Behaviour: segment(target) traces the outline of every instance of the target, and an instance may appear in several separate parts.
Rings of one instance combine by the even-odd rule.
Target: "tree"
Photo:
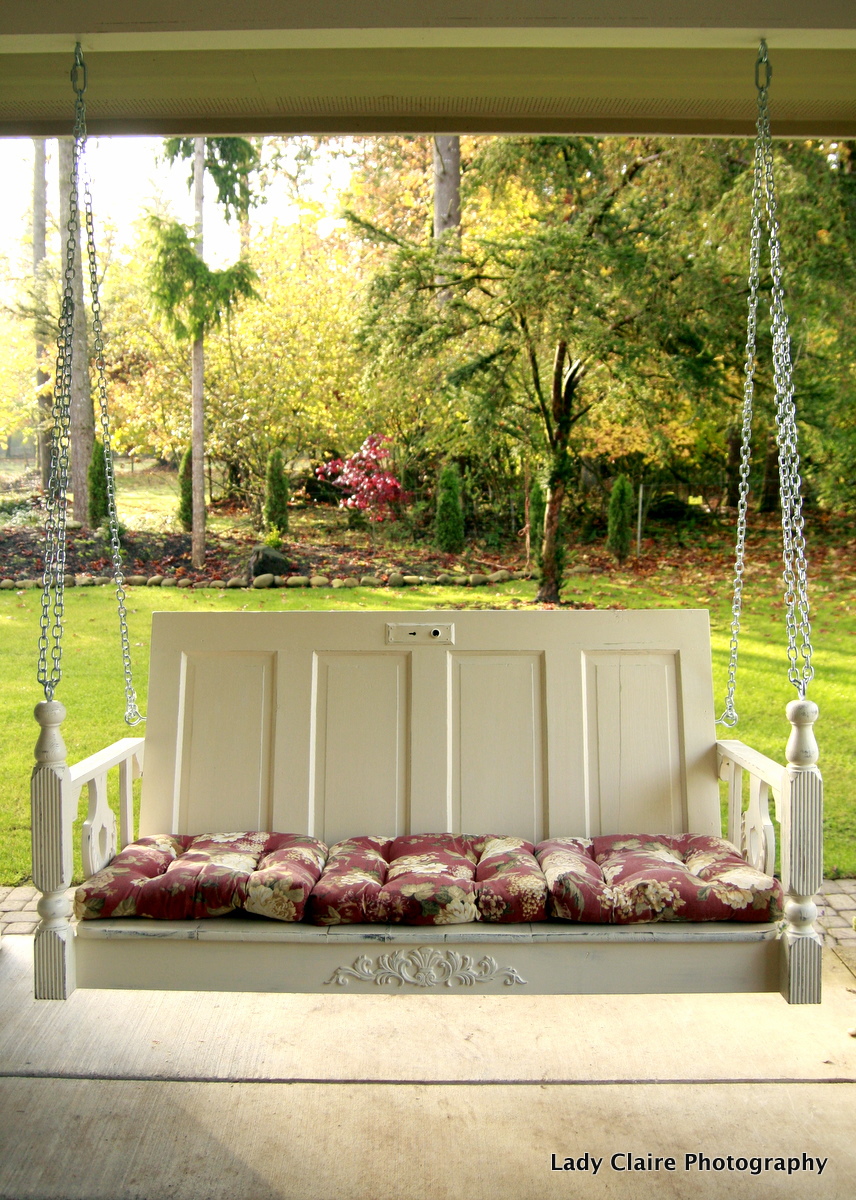
[[[365,322],[365,340],[378,362],[388,361],[386,347],[394,345],[400,377],[411,373],[418,358],[447,363],[443,389],[457,393],[473,426],[493,426],[545,461],[547,489],[539,600],[557,603],[561,581],[560,512],[578,466],[579,447],[572,443],[577,425],[609,394],[614,404],[652,397],[656,386],[676,375],[684,349],[667,347],[675,287],[684,267],[680,247],[664,238],[663,223],[680,221],[676,203],[665,203],[671,181],[661,177],[669,156],[661,144],[648,141],[614,142],[549,137],[490,140],[475,156],[469,170],[468,230],[454,265],[447,256],[438,262],[436,247],[388,235],[388,264],[377,276]],[[441,307],[432,302],[439,286],[450,296]]]
[[[445,553],[458,553],[464,548],[464,517],[461,496],[461,483],[459,471],[454,464],[447,464],[440,472],[437,489],[437,502],[434,530],[434,540],[439,549]]]
[[[269,456],[267,470],[264,516],[266,530],[270,532],[278,531],[283,537],[288,529],[289,517],[288,508],[289,490],[288,481],[284,471],[282,453],[280,449],[275,449]]]
[[[615,481],[612,488],[608,509],[608,523],[607,548],[615,557],[621,566],[629,554],[632,538],[634,494],[630,481],[622,473]]]
[[[193,504],[193,455],[192,448],[188,447],[181,458],[178,473],[179,492],[178,519],[182,527],[187,531],[192,531],[194,511]]]
[[[434,180],[433,231],[439,259],[451,255],[459,248],[461,219],[461,188],[460,137],[436,134],[433,139],[433,174]],[[441,289],[437,294],[438,301],[444,302],[450,294]],[[444,277],[441,273],[437,278],[437,282],[442,284]]]
[[[93,450],[89,466],[88,490],[89,498],[89,522],[92,527],[99,527],[109,516],[109,507],[106,474],[105,452],[101,440],[96,438],[93,446]]]
[[[224,205],[228,219],[233,213],[245,219],[250,205],[249,172],[258,165],[258,150],[244,138],[168,138],[165,148],[168,160],[191,158],[195,216],[193,241],[182,226],[152,218],[156,244],[156,260],[152,277],[152,289],[156,307],[177,338],[191,340],[192,457],[193,492],[192,565],[197,569],[203,568],[205,555],[204,444],[204,338],[207,331],[216,326],[241,297],[255,296],[252,284],[255,274],[244,256],[232,268],[217,272],[208,269],[203,258],[203,216],[204,176],[207,168],[215,183],[219,201]],[[186,312],[175,316],[175,306],[183,304]]]

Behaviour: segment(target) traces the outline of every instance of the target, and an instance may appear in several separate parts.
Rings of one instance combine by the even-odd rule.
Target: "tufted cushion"
[[[222,915],[238,909],[284,921],[299,921],[305,914],[318,924],[369,922],[438,925],[475,921],[530,922],[552,917],[584,923],[625,923],[670,920],[705,921],[718,920],[773,921],[780,916],[783,896],[780,882],[748,866],[733,846],[720,838],[689,835],[675,837],[646,835],[548,839],[536,846],[517,837],[427,834],[396,838],[356,837],[336,844],[328,856],[324,843],[304,835],[245,832],[220,835],[165,835],[144,838],[120,852],[108,866],[77,889],[74,910],[79,919],[130,916],[179,919]]]
[[[546,919],[548,888],[545,876],[534,856],[534,845],[519,838],[511,837],[486,838],[476,869],[477,903],[482,920],[500,922],[517,922],[540,921]]]
[[[241,832],[218,835],[162,835],[143,838],[121,851],[108,866],[85,882],[75,893],[75,914],[80,919],[127,916],[178,919],[220,916],[239,908],[279,920],[296,921],[302,918],[306,901],[326,861],[326,846],[313,837],[257,832]]]
[[[546,919],[547,883],[533,855],[534,846],[520,838],[439,834],[386,839],[375,837],[351,838],[332,847],[326,868],[310,899],[309,914],[316,923],[327,924],[368,921],[413,924],[450,924],[481,920],[511,922]]]
[[[784,895],[779,881],[749,866],[730,843],[718,837],[694,835],[669,836],[637,835],[599,837],[592,839],[555,838],[541,844],[535,849],[550,888],[552,915],[571,921],[624,923],[675,920],[697,921],[736,920],[763,922],[779,919]]]

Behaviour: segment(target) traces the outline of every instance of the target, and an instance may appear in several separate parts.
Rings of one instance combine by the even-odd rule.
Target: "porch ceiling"
[[[775,74],[771,99],[775,134],[796,136],[856,137],[856,6],[849,0],[787,0],[646,0],[435,0],[429,5],[408,0],[315,0],[310,7],[291,0],[146,0],[40,0],[40,4],[5,6],[0,16],[0,135],[50,136],[68,131],[72,99],[68,76],[74,41],[82,41],[89,67],[88,112],[91,133],[325,133],[389,131],[643,133],[722,135],[751,135],[755,111],[752,67],[759,36],[768,37]]]

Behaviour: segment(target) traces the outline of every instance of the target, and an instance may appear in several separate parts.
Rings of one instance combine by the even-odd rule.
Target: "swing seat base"
[[[77,986],[87,987],[162,990],[428,994],[545,994],[761,992],[778,990],[780,965],[779,927],[774,924],[683,923],[607,926],[542,923],[490,926],[480,922],[450,927],[411,927],[371,925],[323,926],[277,923],[235,914],[230,917],[178,922],[131,919],[80,922],[75,930]]]

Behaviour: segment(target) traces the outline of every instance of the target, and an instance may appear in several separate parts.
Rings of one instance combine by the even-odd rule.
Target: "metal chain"
[[[772,74],[766,43],[762,39],[755,68],[758,110],[754,163],[751,227],[749,290],[738,514],[729,663],[725,710],[717,723],[733,728],[739,719],[734,702],[742,599],[756,353],[757,314],[762,216],[766,216],[772,280],[771,303],[774,379],[777,407],[776,420],[780,475],[786,620],[788,639],[788,677],[802,698],[813,675],[804,533],[793,377],[784,295],[768,101],[768,92]],[[799,651],[804,663],[798,665],[797,637],[803,639]]]
[[[44,690],[46,700],[51,701],[62,676],[62,635],[67,541],[66,536],[73,346],[74,309],[73,286],[77,237],[79,231],[78,186],[79,161],[85,135],[85,113],[83,94],[86,85],[85,68],[77,46],[71,76],[75,97],[74,143],[71,174],[69,178],[69,216],[60,318],[58,328],[52,410],[51,457],[45,516],[45,549],[38,652],[37,680]]]
[[[802,699],[813,676],[811,633],[801,489],[800,464],[790,340],[782,276],[780,241],[767,94],[771,73],[767,59],[767,47],[763,42],[760,57],[767,66],[766,83],[759,91],[759,131],[764,157],[764,187],[771,262],[771,308],[777,440],[778,447],[783,545],[783,576],[788,648],[788,677]]]
[[[84,158],[82,175],[92,319],[94,360],[104,455],[111,553],[118,609],[126,702],[125,723],[133,727],[146,719],[139,711],[134,687],[125,601],[124,578],[115,494],[115,478],[105,372],[103,330],[99,289],[92,200],[89,178]]]
[[[61,677],[61,626],[66,545],[65,530],[70,409],[73,315],[72,285],[77,234],[80,228],[79,195],[81,173],[83,177],[84,216],[86,233],[96,377],[105,465],[111,551],[118,607],[126,699],[125,722],[133,727],[146,719],[138,709],[133,680],[115,492],[115,479],[105,373],[103,333],[91,191],[84,154],[87,138],[84,93],[86,89],[86,65],[78,43],[71,77],[76,97],[75,112],[73,169],[71,180],[69,235],[65,276],[66,280],[59,334],[55,395],[61,402],[54,404],[54,433],[52,441],[52,463],[47,506],[47,543],[40,650],[39,681],[44,683],[46,698],[50,699]],[[45,664],[48,648],[47,630],[51,580],[55,580],[54,624],[52,649],[53,669],[49,678]],[[60,447],[54,471],[54,443]]]
[[[740,626],[742,611],[745,546],[747,522],[755,375],[757,363],[756,344],[762,213],[763,154],[760,136],[755,144],[752,199],[748,310],[744,373],[740,474],[735,562],[734,571],[729,665],[725,709],[717,723],[730,727],[737,726],[738,716],[734,702]]]

